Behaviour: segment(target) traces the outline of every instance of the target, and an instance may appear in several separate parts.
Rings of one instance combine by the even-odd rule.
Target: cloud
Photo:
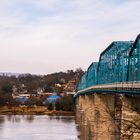
[[[134,40],[139,33],[140,23],[139,15],[140,11],[139,7],[140,3],[138,0],[129,1],[120,1],[108,0],[108,2],[105,0],[73,0],[69,1],[63,0],[23,0],[8,0],[0,2],[0,32],[0,49],[1,47],[0,56],[0,61],[1,67],[0,71],[26,72],[37,73],[47,73],[64,70],[80,67],[86,69],[92,61],[98,61],[99,55],[112,41],[117,40]]]

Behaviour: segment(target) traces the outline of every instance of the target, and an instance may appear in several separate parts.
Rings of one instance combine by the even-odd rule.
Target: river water
[[[23,115],[25,116],[17,115],[4,115],[0,116],[0,140],[79,140],[78,137],[79,133],[76,126],[77,126],[75,123],[75,118],[71,116],[64,116],[66,117],[60,116],[51,116],[43,115],[37,116]]]

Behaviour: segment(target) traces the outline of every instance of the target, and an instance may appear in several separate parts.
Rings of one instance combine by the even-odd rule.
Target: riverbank
[[[58,115],[63,116],[73,116],[76,114],[72,111],[60,111],[52,110],[48,110],[47,107],[43,106],[28,107],[24,106],[17,107],[13,107],[3,106],[5,107],[0,107],[0,115],[56,115],[60,116]]]

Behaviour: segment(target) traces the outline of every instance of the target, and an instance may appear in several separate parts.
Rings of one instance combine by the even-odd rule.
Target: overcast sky
[[[45,74],[62,71],[65,71],[69,69],[76,69],[77,67],[81,67],[85,70],[93,61],[98,61],[100,53],[113,41],[120,40],[135,40],[136,36],[140,33],[140,0],[1,0],[0,3],[0,72],[13,72],[41,74]]]

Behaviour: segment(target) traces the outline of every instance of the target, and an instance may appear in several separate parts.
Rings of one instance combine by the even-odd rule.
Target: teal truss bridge
[[[82,77],[77,87],[77,92],[74,97],[76,99],[79,95],[86,94],[93,94],[93,92],[100,93],[109,93],[113,94],[117,93],[132,94],[139,94],[140,96],[140,35],[138,35],[135,41],[115,41],[110,44],[100,55],[99,62],[93,62]]]

